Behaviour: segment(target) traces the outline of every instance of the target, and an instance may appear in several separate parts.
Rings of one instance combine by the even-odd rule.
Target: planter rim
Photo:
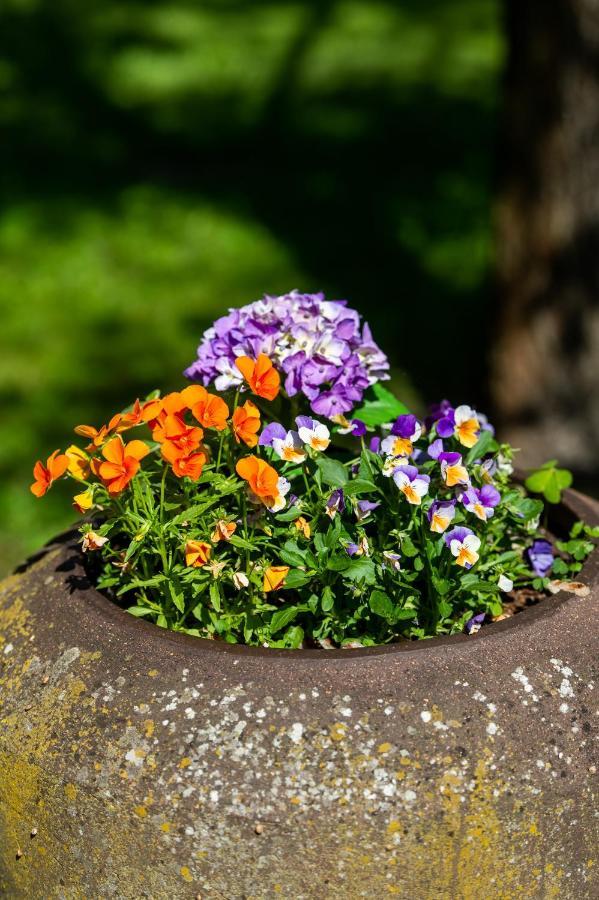
[[[459,650],[466,644],[470,645],[499,639],[503,641],[516,629],[521,633],[540,621],[551,618],[563,606],[584,602],[564,591],[560,591],[514,616],[487,626],[474,635],[461,634],[361,648],[328,650],[267,648],[220,642],[163,629],[141,618],[134,617],[98,591],[89,581],[82,564],[78,545],[73,542],[76,532],[71,530],[48,542],[43,549],[17,568],[16,572],[22,572],[32,563],[54,549],[61,549],[55,570],[61,575],[70,593],[80,592],[89,611],[98,618],[111,621],[124,635],[142,637],[145,641],[157,644],[157,659],[162,645],[191,658],[202,653],[227,654],[245,659],[258,658],[264,660],[306,661],[323,663],[375,658],[400,654],[403,658],[430,652],[438,648]],[[566,490],[560,506],[590,525],[599,525],[599,505],[590,498],[573,490]],[[596,549],[585,563],[578,577],[586,583],[592,584],[599,577],[599,556]]]

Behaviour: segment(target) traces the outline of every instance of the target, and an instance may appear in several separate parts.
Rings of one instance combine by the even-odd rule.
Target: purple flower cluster
[[[235,359],[241,356],[256,358],[261,353],[266,354],[283,376],[285,391],[290,397],[300,393],[307,397],[315,413],[329,418],[349,411],[360,401],[366,388],[380,380],[388,379],[389,363],[385,355],[374,341],[368,323],[361,323],[360,313],[346,306],[346,301],[327,301],[322,293],[307,294],[294,291],[278,297],[269,296],[240,308],[231,310],[204,333],[195,361],[185,371],[185,376],[206,386],[214,382],[218,391],[242,385],[242,376],[235,366]]]

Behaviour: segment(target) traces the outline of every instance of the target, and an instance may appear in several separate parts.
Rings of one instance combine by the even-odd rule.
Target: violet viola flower
[[[375,436],[371,438],[369,445],[369,450],[375,454],[379,454],[381,446],[381,437]]]
[[[547,576],[553,567],[554,557],[554,552],[551,543],[543,539],[538,539],[533,542],[532,546],[527,549],[526,554],[530,565],[537,576],[543,578]]]
[[[444,448],[443,441],[439,438],[430,443],[427,452],[428,455],[431,459],[438,460],[439,456],[444,452]]]
[[[337,415],[332,419],[338,427],[338,434],[351,434],[356,437],[362,437],[368,432],[365,424],[363,421],[356,418],[349,420],[343,415]]]
[[[481,543],[480,538],[473,533],[471,529],[461,526],[457,526],[444,535],[444,539],[452,554],[456,559],[456,564],[469,570],[478,560],[479,556],[478,551]]]
[[[429,488],[430,480],[429,476],[420,474],[417,468],[413,466],[406,465],[397,467],[393,474],[393,479],[409,503],[413,505],[421,505],[422,497],[427,494]]]
[[[370,556],[370,549],[367,538],[363,536],[358,543],[351,542],[344,547],[349,556]]]
[[[337,512],[342,513],[345,511],[345,499],[343,489],[337,489],[332,492],[327,501],[325,511],[328,516],[333,520]]]
[[[237,309],[218,319],[204,334],[197,351],[197,359],[184,371],[187,377],[206,386],[214,382],[219,390],[243,386],[241,376],[235,366],[235,359],[244,355],[255,358],[261,353],[265,353],[285,378],[285,389],[289,396],[301,393],[308,399],[314,412],[329,417],[347,412],[360,402],[367,387],[388,378],[389,362],[374,340],[368,325],[362,324],[360,315],[343,301],[327,301],[323,293],[309,294],[293,291],[281,296],[269,296]]]
[[[272,446],[274,438],[284,440],[286,436],[286,430],[280,423],[271,423],[264,427],[258,442],[260,446]]]
[[[365,500],[361,500],[356,504],[355,513],[358,521],[360,522],[369,516],[371,512],[378,508],[381,504],[378,502],[369,501]]]
[[[462,458],[460,454],[456,452],[443,452],[439,454],[438,460],[441,466],[441,472],[443,479],[448,487],[459,485],[468,485],[470,481],[466,467],[462,463]]]
[[[472,617],[466,622],[465,626],[465,630],[467,634],[474,634],[478,632],[483,624],[486,617],[486,613],[479,613]]]
[[[431,407],[430,415],[426,418],[426,424],[429,429],[432,425],[436,425],[437,435],[442,438],[449,438],[453,436],[455,427],[454,409],[448,400],[444,400],[438,404]]]
[[[430,524],[431,531],[438,533],[444,533],[455,517],[455,512],[456,500],[451,500],[443,501],[439,500],[435,500],[429,508],[427,512],[427,517]]]
[[[367,432],[367,428],[365,423],[359,419],[355,418],[351,420],[352,428],[351,434],[356,437],[361,437],[365,436]]]
[[[499,491],[493,485],[487,484],[480,489],[471,487],[460,495],[460,499],[465,508],[470,512],[474,513],[480,520],[486,521],[493,516],[495,507],[499,505],[501,498]]]
[[[422,427],[413,414],[399,416],[393,424],[391,434],[382,441],[381,448],[383,453],[393,457],[407,457],[411,455],[413,451],[413,444],[422,435]]]

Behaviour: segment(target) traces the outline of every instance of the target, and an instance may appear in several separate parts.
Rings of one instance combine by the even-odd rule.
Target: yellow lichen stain
[[[295,805],[299,805],[301,804],[301,800],[299,797],[295,796],[291,798],[290,799],[290,803],[294,804]]]
[[[192,761],[191,758],[187,757],[183,757],[180,761],[178,765],[179,768],[183,769],[189,767]]]
[[[377,751],[377,752],[381,754],[385,754],[389,752],[392,748],[392,744],[388,742],[383,742],[378,746]]]
[[[275,883],[273,886],[273,891],[276,893],[281,893],[283,889],[281,884],[279,883]]]
[[[167,822],[163,822],[160,826],[161,831],[165,833],[169,833],[171,829],[171,824]]]
[[[529,833],[534,836],[538,835],[539,833],[538,826],[534,823],[532,823],[529,828]]]
[[[387,834],[391,835],[396,833],[401,830],[401,825],[398,820],[392,819],[388,824],[386,830]]]
[[[159,673],[157,669],[152,669],[147,672],[149,677],[153,678],[157,677]]]
[[[75,785],[71,783],[67,783],[64,787],[64,792],[66,797],[70,802],[74,802],[77,798],[77,790]]]
[[[337,742],[342,740],[346,737],[347,731],[347,726],[345,723],[341,723],[337,722],[331,726],[329,731],[329,735],[332,740]]]
[[[187,866],[182,866],[180,869],[180,873],[184,880],[189,883],[193,882],[193,877],[190,870]]]
[[[148,738],[153,737],[155,729],[155,724],[153,720],[149,719],[145,720],[144,719],[145,737]]]
[[[134,807],[134,812],[138,817],[143,818],[147,816],[147,810],[145,806],[142,805]]]

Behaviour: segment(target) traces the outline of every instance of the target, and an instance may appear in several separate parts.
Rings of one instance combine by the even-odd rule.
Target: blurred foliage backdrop
[[[490,204],[499,84],[503,51],[498,0],[246,0],[4,0],[0,9],[0,312],[0,430],[0,570],[4,570],[74,518],[61,485],[40,503],[28,491],[33,460],[69,443],[73,423],[99,423],[130,400],[157,386],[176,387],[205,326],[227,307],[294,287],[349,298],[370,320],[411,400],[417,404],[444,394],[476,402],[485,361],[484,345],[464,346],[466,324],[484,327],[489,306]]]

